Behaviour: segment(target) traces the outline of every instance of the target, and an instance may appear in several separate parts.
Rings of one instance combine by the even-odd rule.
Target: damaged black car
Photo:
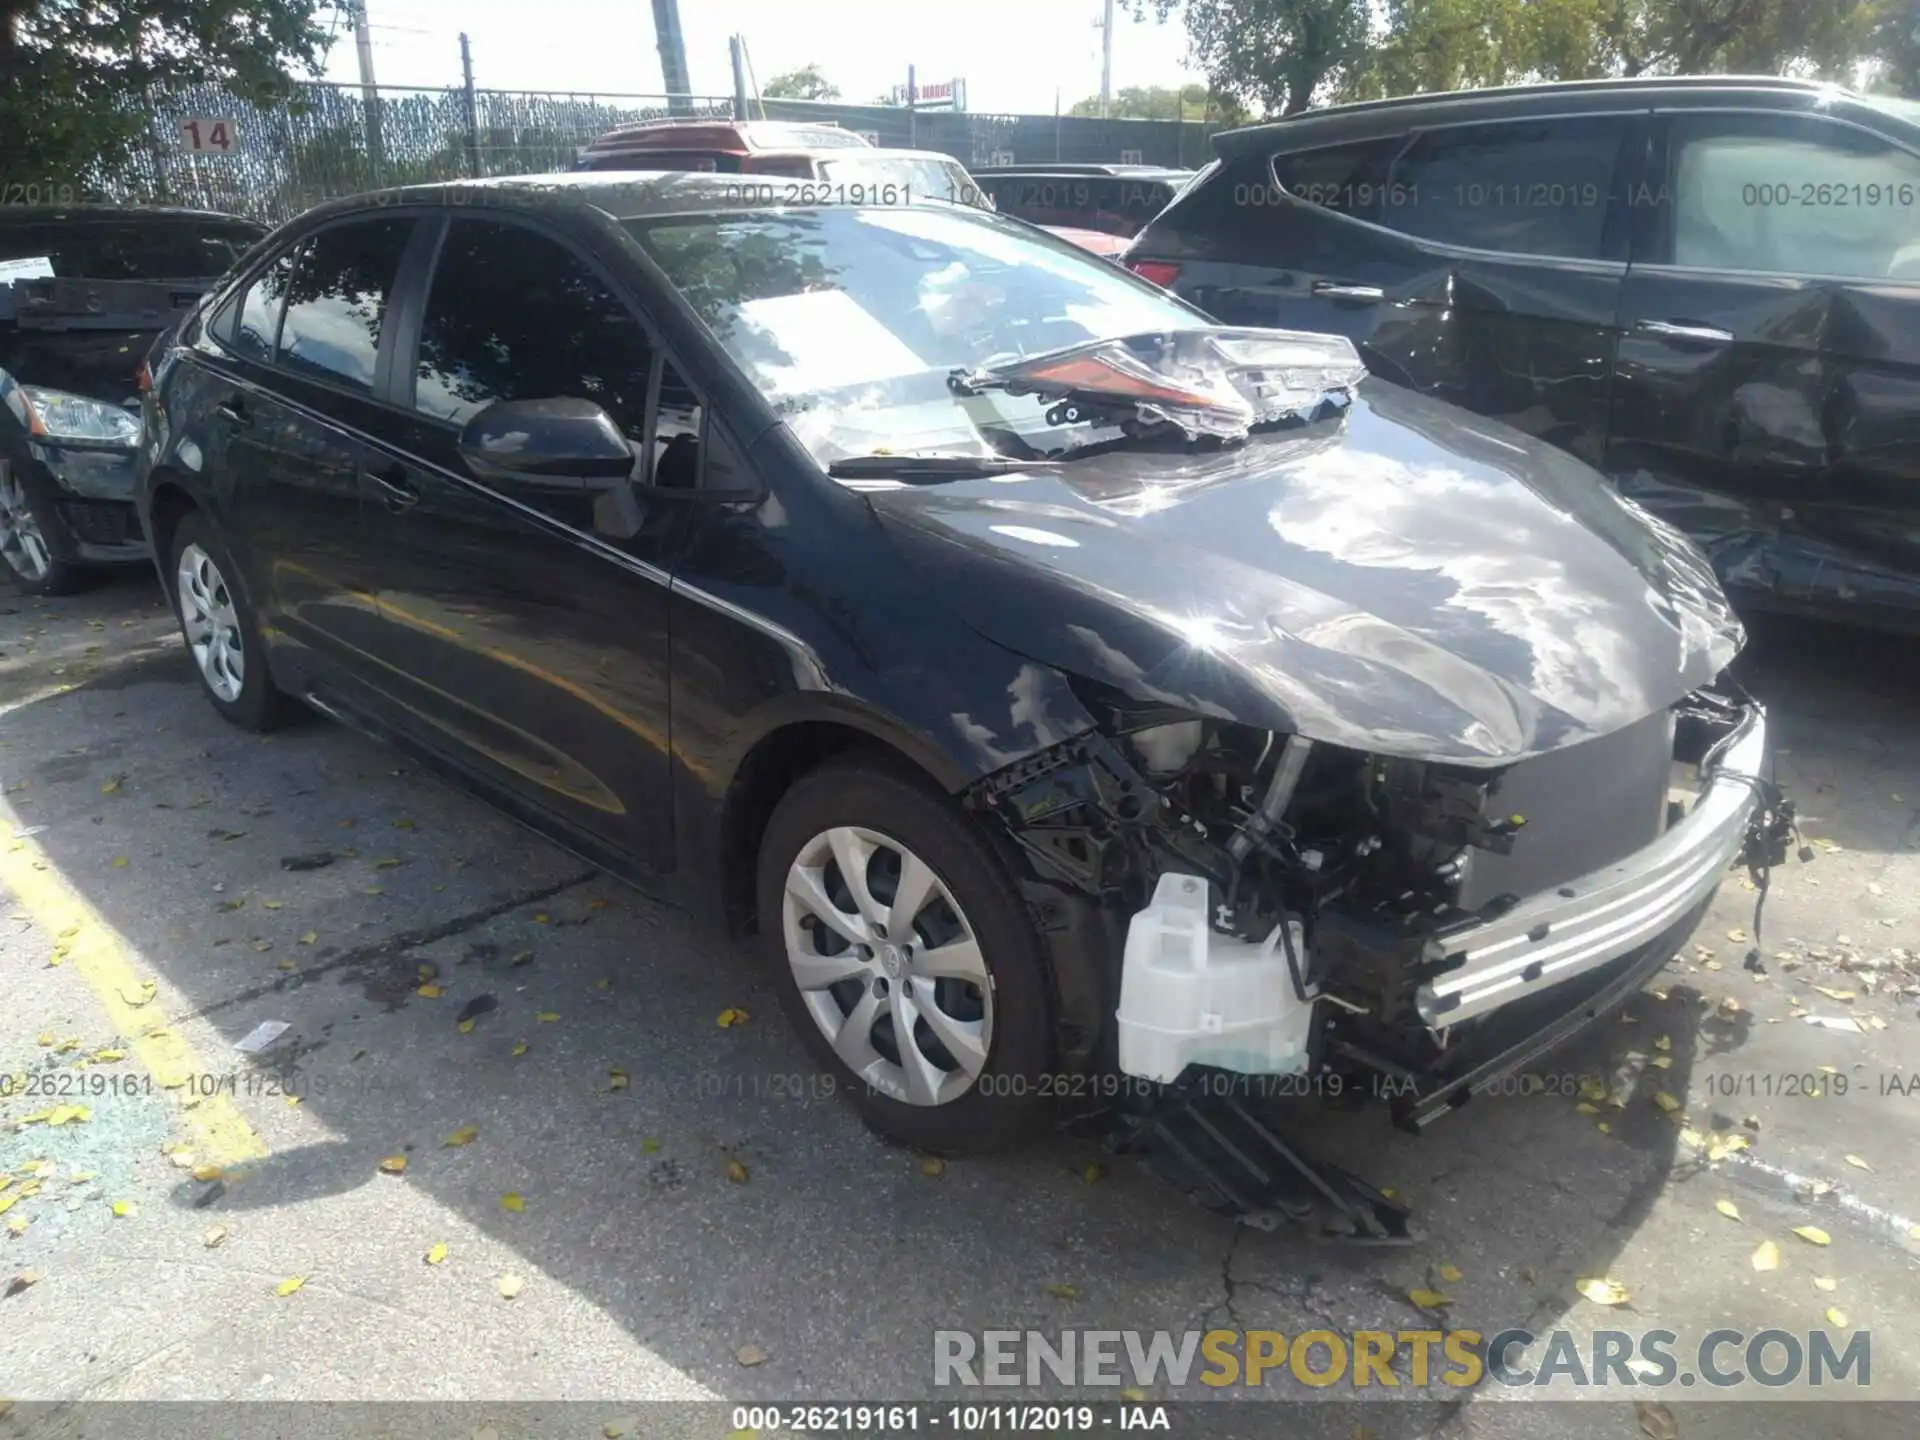
[[[74,206],[10,206],[0,210],[0,563],[0,573],[28,594],[54,595],[77,589],[97,568],[147,559],[132,505],[141,366],[151,344],[265,233],[265,227],[233,216],[160,207]]]
[[[207,694],[228,720],[263,728],[305,705],[390,740],[587,858],[753,931],[804,1043],[879,1133],[942,1152],[1006,1145],[1081,1097],[1178,1095],[1204,1077],[1381,1078],[1410,1126],[1449,1111],[1621,1000],[1684,941],[1731,864],[1781,859],[1792,817],[1766,778],[1766,718],[1726,673],[1743,636],[1701,554],[1563,451],[1366,374],[1344,337],[1216,326],[1177,298],[1007,217],[949,207],[743,203],[715,179],[580,176],[389,192],[303,216],[172,337],[156,361],[139,507]]]

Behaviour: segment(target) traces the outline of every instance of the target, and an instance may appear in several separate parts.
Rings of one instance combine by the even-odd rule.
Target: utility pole
[[[664,85],[667,92],[669,113],[677,115],[691,114],[691,89],[677,0],[653,0],[654,19]]]
[[[742,37],[736,34],[729,37],[730,56],[733,76],[734,117],[737,121],[749,119],[746,76]]]
[[[469,38],[463,31],[459,36],[463,77],[464,116],[466,132],[467,170],[470,178],[479,178],[481,174],[478,139],[476,99]]]
[[[910,63],[908,71],[907,94],[907,104],[909,112],[909,148],[918,148],[917,135],[917,94],[916,67]]]
[[[1102,35],[1102,64],[1100,94],[1100,115],[1103,120],[1108,119],[1111,98],[1113,26],[1114,22],[1114,0],[1104,0],[1104,11],[1101,23]]]
[[[374,69],[369,21],[365,0],[351,0],[354,21],[358,64],[364,109],[367,146],[372,175],[377,184],[384,160],[379,94]]]

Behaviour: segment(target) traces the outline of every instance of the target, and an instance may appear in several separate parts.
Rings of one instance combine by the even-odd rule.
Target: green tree
[[[1248,117],[1245,107],[1231,95],[1216,94],[1202,83],[1191,83],[1178,89],[1160,86],[1122,88],[1113,96],[1108,113],[1112,117],[1192,121],[1228,125],[1243,124]],[[1101,111],[1098,95],[1075,101],[1067,113],[1074,116],[1097,117]]]
[[[774,76],[761,91],[765,98],[793,99],[817,101],[828,101],[840,99],[841,91],[823,76],[818,63],[810,63],[806,66]]]
[[[329,35],[317,18],[324,0],[0,0],[0,77],[0,185],[18,179],[90,187],[123,172],[149,132],[151,90],[216,83],[240,98],[265,106],[287,103],[295,70],[318,71]]]
[[[1237,98],[1273,114],[1292,114],[1333,95],[1368,54],[1370,0],[1186,0],[1185,18],[1191,54],[1217,93]],[[1163,23],[1175,8],[1178,0],[1136,0],[1135,15],[1144,14],[1148,3]]]
[[[1874,55],[1878,63],[1872,83],[1874,88],[1910,98],[1920,98],[1920,0],[1881,0],[1870,7]]]

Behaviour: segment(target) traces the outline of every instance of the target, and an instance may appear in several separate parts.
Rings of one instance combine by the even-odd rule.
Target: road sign
[[[230,118],[216,117],[187,117],[178,121],[178,131],[185,148],[194,153],[231,153],[239,148],[239,136],[236,122]]]

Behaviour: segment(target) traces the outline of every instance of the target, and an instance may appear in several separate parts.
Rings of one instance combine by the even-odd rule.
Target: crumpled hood
[[[1011,475],[871,492],[869,502],[929,596],[1005,647],[1060,669],[1194,711],[1363,750],[1476,765],[1499,765],[1616,730],[1714,680],[1744,640],[1707,563],[1682,535],[1621,498],[1586,464],[1505,426],[1370,378],[1344,416],[1206,457],[1119,453]]]

